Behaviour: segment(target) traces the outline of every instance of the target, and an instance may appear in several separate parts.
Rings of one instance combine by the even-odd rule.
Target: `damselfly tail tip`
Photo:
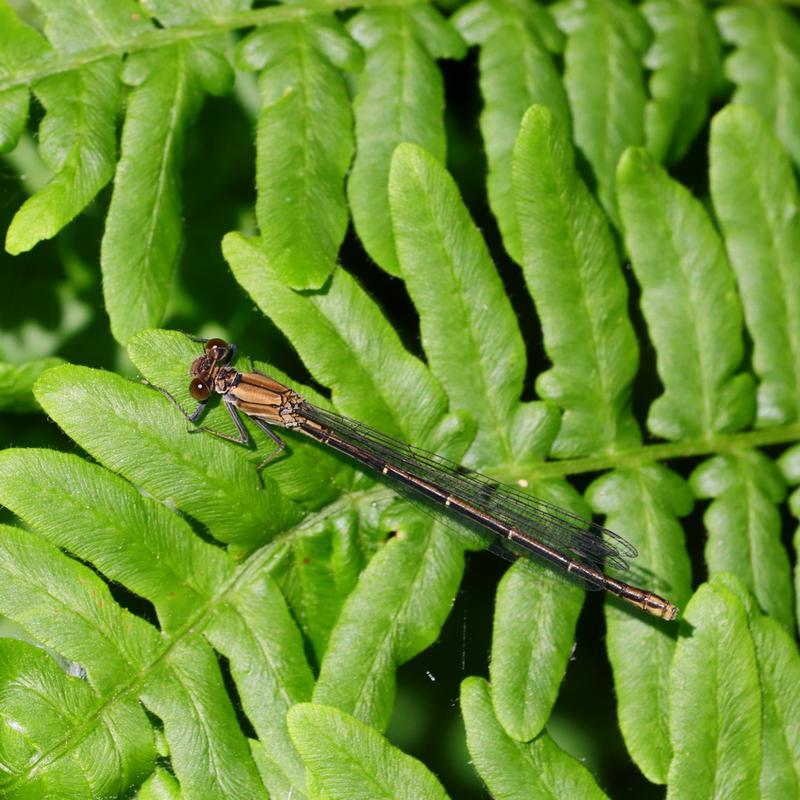
[[[678,607],[670,603],[657,595],[651,594],[642,607],[649,613],[659,617],[667,621],[675,621],[679,611]]]
[[[664,609],[662,614],[662,618],[668,621],[674,621],[677,616],[679,611],[678,607],[671,604],[667,603]]]
[[[676,619],[679,609],[668,601],[656,594],[648,592],[640,592],[636,598],[629,596],[625,598],[646,612],[652,615],[668,621],[672,621]]]

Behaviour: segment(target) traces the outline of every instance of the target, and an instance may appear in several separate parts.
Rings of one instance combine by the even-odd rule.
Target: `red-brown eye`
[[[211,390],[205,381],[199,378],[195,378],[190,384],[189,390],[192,397],[199,402],[205,402],[210,396]]]
[[[229,348],[228,344],[224,340],[217,338],[209,339],[205,344],[205,350],[207,355],[216,361],[222,361],[226,357]]]

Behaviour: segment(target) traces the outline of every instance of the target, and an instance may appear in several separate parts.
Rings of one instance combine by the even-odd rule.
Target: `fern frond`
[[[617,220],[614,175],[617,163],[625,147],[645,143],[644,114],[646,102],[642,58],[650,43],[651,33],[641,14],[634,12],[633,7],[615,0],[596,0],[586,3],[575,0],[564,0],[553,7],[559,26],[568,34],[564,56],[564,84],[568,94],[572,113],[575,141],[591,164],[602,204],[612,220]]]
[[[648,0],[641,9],[654,33],[652,44],[644,57],[644,64],[652,70],[649,85],[651,97],[645,108],[645,124],[647,147],[658,161],[676,162],[683,157],[706,121],[710,103],[722,83],[722,56],[720,39],[709,12],[703,3],[693,0],[674,2],[670,0]]]
[[[599,800],[606,797],[588,771],[560,749],[546,731],[530,741],[527,737],[521,741],[509,735],[496,719],[489,687],[483,679],[469,676],[462,684],[461,701],[470,752],[490,791],[496,797],[520,799],[529,796],[579,797]]]
[[[404,8],[380,8],[364,10],[355,16],[348,25],[351,35],[364,48],[366,55],[365,67],[353,101],[358,149],[348,180],[348,197],[355,227],[369,255],[386,271],[397,275],[398,270],[389,213],[389,200],[387,192],[390,159],[395,147],[402,142],[415,142],[443,161],[445,156],[444,99],[441,77],[435,65],[435,58],[463,56],[464,45],[458,33],[430,6],[421,4]]]
[[[711,190],[716,214],[725,236],[726,246],[741,295],[744,312],[753,342],[753,367],[759,379],[757,421],[760,426],[784,424],[798,419],[800,396],[800,311],[800,276],[796,267],[797,254],[800,250],[800,218],[790,210],[800,207],[800,200],[790,161],[761,117],[745,106],[729,106],[714,118],[711,131]]]
[[[181,243],[181,171],[185,135],[200,108],[204,91],[216,82],[226,85],[232,77],[226,65],[214,64],[219,75],[208,69],[210,59],[194,46],[179,44],[172,47],[132,54],[125,63],[122,78],[129,88],[119,161],[101,249],[101,260],[104,276],[104,297],[115,337],[124,343],[132,334],[162,318],[172,282],[174,266]]]
[[[670,714],[674,741],[680,745],[670,766],[669,782],[676,792],[698,792],[706,794],[714,787],[713,791],[732,792],[742,797],[759,795],[759,776],[761,769],[761,713],[754,643],[743,604],[738,596],[721,581],[713,581],[698,590],[686,610],[686,618],[694,633],[678,644],[671,673],[671,695],[680,701],[673,704]],[[735,703],[718,703],[699,719],[694,711],[700,701],[711,693],[719,695],[721,690],[725,697],[741,699]],[[714,757],[707,762],[696,757],[698,752],[709,753],[709,742],[713,742]]]
[[[513,309],[496,272],[483,239],[462,202],[456,186],[438,161],[418,146],[407,144],[398,147],[393,156],[389,180],[389,195],[398,260],[408,290],[420,317],[421,340],[432,372],[439,378],[452,407],[480,420],[477,436],[465,458],[466,463],[509,464],[534,455],[539,438],[539,451],[543,457],[548,445],[541,441],[540,428],[550,414],[539,404],[520,404],[525,368],[524,344]],[[436,271],[429,270],[431,261],[439,265]]]
[[[33,400],[32,392],[33,384],[41,373],[60,363],[62,359],[54,358],[45,358],[29,361],[20,365],[5,363],[0,363],[0,408],[4,411],[14,411],[18,412],[35,410],[37,406]]]
[[[3,731],[4,768],[16,776],[16,781],[4,781],[3,797],[58,796],[65,792],[76,798],[118,795],[131,783],[138,783],[151,771],[155,752],[147,718],[137,703],[118,702],[113,708],[107,706],[83,680],[70,676],[41,648],[19,640],[4,637],[0,642],[0,685],[3,689],[4,718],[17,722],[17,731]],[[15,546],[14,561],[23,551],[53,573],[69,562],[53,548],[20,530],[2,526],[3,541]],[[73,744],[65,755],[65,741],[78,730],[83,734],[82,740]],[[48,767],[37,770],[43,754],[47,755]],[[61,577],[73,579],[68,566]],[[82,730],[87,719],[92,721],[90,730]],[[64,610],[55,601],[50,610]]]
[[[580,725],[593,702],[575,676],[610,664],[615,684],[598,686],[618,717],[628,793],[663,783],[669,796],[793,797],[800,794],[800,657],[795,640],[800,582],[782,525],[782,504],[800,519],[800,202],[792,162],[800,151],[798,21],[789,8],[721,5],[713,14],[695,0],[567,0],[545,7],[528,0],[470,0],[447,18],[440,8],[417,0],[318,0],[252,9],[248,0],[112,0],[104,3],[34,0],[38,18],[0,1],[0,149],[32,193],[8,225],[7,251],[18,254],[77,222],[3,278],[0,399],[11,444],[36,443],[0,451],[0,569],[0,793],[3,797],[372,798],[466,796],[480,778],[495,798],[602,797],[615,788],[606,760],[563,733],[570,693],[580,692]],[[250,449],[197,433],[159,391],[131,379],[134,371],[191,410],[187,370],[200,345],[176,331],[155,330],[169,306],[171,325],[239,342],[240,367],[265,352],[288,366],[252,363],[313,401],[590,517],[594,512],[639,549],[631,580],[668,598],[686,612],[678,624],[647,619],[613,600],[587,602],[579,588],[529,562],[512,565],[497,587],[491,638],[469,616],[487,607],[484,587],[465,593],[460,635],[446,624],[462,582],[482,579],[484,537],[449,528],[340,456],[286,430],[286,451],[260,474],[253,469],[275,446],[246,419]],[[484,105],[480,120],[493,225],[474,189],[469,119],[453,115],[451,75],[467,75],[475,62]],[[203,173],[186,183],[211,206],[216,223],[190,235],[185,280],[173,280],[183,244],[184,153]],[[423,678],[436,746],[416,745],[402,725],[412,705],[405,679],[419,671]],[[453,704],[458,678],[465,733],[450,773],[438,756],[451,748],[451,721],[434,702]],[[456,645],[441,672],[416,659],[437,641],[459,637],[462,644],[462,674]],[[91,268],[99,242],[105,308],[120,355],[96,313],[104,305]],[[206,409],[203,425],[230,434],[234,424],[219,403]],[[613,723],[600,719],[580,732],[599,752]],[[211,191],[231,179],[257,190],[241,202]],[[37,138],[24,130],[31,93],[43,108]],[[243,111],[254,125],[255,165],[246,152]],[[710,182],[695,167],[709,134]],[[233,278],[207,255],[220,241]],[[436,62],[465,57],[468,43],[480,52],[464,66]],[[96,201],[114,176],[107,216]],[[580,492],[563,478],[594,472]],[[463,766],[470,757],[476,773],[462,792]],[[27,413],[41,407],[60,430]],[[709,106],[734,99],[710,121]],[[42,449],[45,440],[79,453]]]
[[[138,712],[138,738],[153,747],[153,730],[140,708],[140,701],[160,720],[169,748],[171,765],[185,790],[200,797],[264,796],[263,786],[223,685],[220,669],[209,642],[228,659],[251,723],[271,752],[282,781],[302,785],[302,773],[283,724],[274,725],[292,703],[310,697],[311,679],[298,633],[279,590],[267,575],[269,556],[265,555],[260,569],[252,561],[240,568],[223,552],[199,539],[184,520],[107,470],[72,456],[38,450],[5,450],[0,460],[3,502],[36,529],[39,536],[9,529],[1,540],[16,553],[6,561],[2,612],[24,626],[36,639],[84,669],[97,711],[72,720],[54,741],[32,741],[29,758],[4,780],[4,791],[30,792],[42,781],[63,781],[62,771],[76,756],[74,746],[88,735],[95,736],[105,717]],[[54,545],[95,566],[108,580],[117,581],[154,605],[160,628],[118,606],[103,582],[89,568],[62,554]],[[143,765],[134,775],[119,769],[118,788],[107,790],[90,775],[85,777],[87,796],[118,792],[142,775]],[[52,386],[78,382],[90,386],[92,375],[75,376],[67,366],[48,376]],[[119,751],[109,763],[125,758],[131,733],[120,732]],[[46,508],[59,508],[56,516],[46,514]],[[110,761],[95,750],[94,759]]]
[[[0,10],[4,38],[0,42],[0,96],[0,151],[15,147],[27,114],[28,85],[47,111],[40,130],[40,154],[52,172],[51,180],[24,203],[7,230],[6,249],[17,255],[62,230],[116,174],[101,250],[105,303],[116,339],[124,343],[136,332],[159,322],[165,314],[182,239],[181,173],[185,140],[207,94],[227,94],[234,80],[227,57],[228,31],[265,21],[241,46],[243,65],[263,70],[263,110],[260,121],[257,217],[262,229],[269,233],[263,243],[271,258],[284,265],[284,277],[297,288],[318,287],[333,269],[348,221],[341,185],[352,156],[351,116],[343,79],[334,66],[358,67],[361,51],[324,9],[263,13],[235,14],[248,5],[230,0],[201,11],[192,4],[150,3],[151,20],[136,3],[121,0],[90,10],[79,4],[40,3],[46,40],[18,19],[3,0]],[[399,19],[419,18],[423,38],[433,30],[429,9],[398,10]],[[124,99],[120,161],[116,159],[115,120]],[[400,126],[397,142],[409,137],[409,131]],[[298,220],[305,219],[306,230],[299,236]],[[449,31],[450,42],[459,40],[456,32]],[[441,116],[441,100],[432,107]],[[435,74],[430,63],[425,77]],[[133,302],[129,290],[137,285]]]
[[[630,409],[630,388],[639,360],[633,330],[626,313],[627,290],[618,268],[616,253],[607,220],[574,169],[568,137],[547,109],[534,106],[524,118],[514,152],[513,173],[514,195],[522,233],[523,273],[541,319],[547,353],[554,366],[537,377],[537,393],[565,410],[552,454],[572,458],[601,450],[625,449],[639,442],[639,431]]]
[[[447,796],[438,780],[419,762],[394,749],[372,729],[334,708],[316,704],[296,705],[289,715],[289,725],[296,745],[308,764],[316,790],[332,800],[375,800],[379,798],[409,800],[423,797],[430,800],[447,800]]]
[[[346,86],[336,67],[359,68],[363,53],[333,18],[290,22],[260,28],[239,43],[240,63],[250,70],[258,70],[261,101],[257,138],[257,221],[264,234],[261,242],[284,283],[298,289],[319,288],[333,271],[349,218],[342,185],[353,154],[352,116]]]
[[[724,40],[736,48],[727,58],[724,65],[726,75],[737,87],[734,97],[735,102],[757,109],[769,123],[784,146],[796,163],[800,163],[800,72],[800,23],[794,15],[778,6],[722,6],[716,13],[717,24]]]
[[[471,45],[480,44],[480,86],[484,104],[481,116],[481,127],[488,163],[487,190],[490,204],[500,227],[506,249],[519,264],[522,259],[518,224],[512,197],[511,160],[513,147],[522,118],[531,105],[536,104],[549,108],[563,125],[572,125],[565,89],[552,58],[563,51],[564,37],[547,9],[537,4],[502,0],[476,0],[461,7],[453,16],[451,21]]]

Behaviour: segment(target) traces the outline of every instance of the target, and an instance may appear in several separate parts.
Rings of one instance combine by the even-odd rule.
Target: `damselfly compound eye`
[[[205,381],[199,378],[193,380],[190,384],[189,390],[192,397],[199,402],[205,402],[210,397],[211,391],[209,387]]]
[[[207,355],[216,361],[220,361],[224,360],[229,350],[229,346],[224,340],[217,338],[213,338],[205,343],[205,350]]]

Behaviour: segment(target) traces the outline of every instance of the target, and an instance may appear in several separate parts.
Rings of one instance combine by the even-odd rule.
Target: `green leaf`
[[[288,717],[289,726],[294,741],[321,792],[327,800],[445,800],[447,795],[437,779],[422,763],[394,748],[373,729],[337,709],[317,704],[299,704],[293,708]]]
[[[614,177],[618,161],[626,147],[645,143],[644,117],[646,102],[642,62],[651,34],[645,21],[635,7],[621,0],[564,0],[553,7],[557,22],[567,35],[564,80],[572,113],[575,143],[591,165],[597,184],[598,195],[607,213],[615,223],[618,217]]]
[[[717,576],[716,581],[735,594],[745,608],[750,632],[753,638],[761,692],[762,710],[761,768],[760,783],[761,797],[775,799],[794,796],[800,787],[800,655],[793,637],[772,620],[759,613],[753,600],[738,579],[729,574],[722,573]]]
[[[90,788],[80,796],[97,796],[105,791],[114,794],[148,769],[154,756],[150,728],[139,704],[129,696],[108,697],[110,692],[121,682],[133,680],[146,660],[152,658],[159,641],[156,632],[146,622],[119,608],[100,579],[86,567],[69,558],[34,534],[2,525],[0,553],[3,574],[0,583],[0,612],[21,625],[27,633],[85,671],[90,684],[58,682],[56,667],[50,660],[17,665],[24,671],[34,670],[28,682],[33,686],[27,713],[35,715],[24,723],[22,732],[32,723],[31,736],[21,741],[4,726],[4,738],[10,736],[13,743],[6,754],[16,751],[14,770],[7,764],[0,788],[5,784],[4,796],[30,797],[29,789],[54,781],[57,786],[88,784]],[[5,706],[11,695],[6,687],[3,713],[12,713]],[[43,706],[49,707],[45,717],[37,717]],[[34,687],[42,682],[41,692]]]
[[[346,599],[354,587],[368,557],[378,545],[367,541],[371,527],[359,508],[354,507],[320,519],[318,524],[303,527],[293,538],[292,564],[274,572],[301,628],[312,644],[318,663],[327,648],[331,631],[338,619]],[[383,532],[379,531],[381,541]]]
[[[761,768],[761,706],[754,643],[748,627],[745,611],[735,594],[726,588],[723,581],[715,580],[699,588],[684,612],[684,634],[678,642],[672,666],[670,692],[670,732],[674,755],[670,765],[668,797],[724,796],[733,800],[759,797],[759,776]]]
[[[605,524],[634,544],[640,553],[625,579],[664,595],[681,608],[691,595],[691,569],[678,517],[687,515],[692,510],[693,500],[687,484],[680,476],[660,465],[650,464],[638,468],[618,469],[594,481],[587,492],[587,498],[595,511],[606,514]],[[605,605],[607,629],[606,639],[609,659],[613,669],[619,724],[629,752],[645,776],[654,783],[665,783],[672,754],[668,729],[669,696],[664,692],[675,647],[676,627],[632,612],[630,607],[615,599],[610,599]]]
[[[359,12],[348,24],[349,31],[364,49],[366,60],[353,103],[356,128],[357,151],[348,182],[347,190],[355,228],[369,255],[387,272],[397,275],[398,267],[389,214],[388,181],[391,157],[396,145],[402,142],[416,142],[442,161],[445,155],[445,134],[443,122],[444,97],[441,76],[433,59],[440,57],[463,57],[464,46],[459,36],[430,5],[417,5],[406,8],[371,8]]]
[[[522,741],[528,741],[540,734],[551,713],[572,652],[577,619],[583,604],[583,594],[578,587],[567,582],[547,569],[532,569],[527,562],[520,560],[506,572],[498,587],[495,607],[490,670],[493,703],[498,720],[510,737]]]
[[[777,465],[786,482],[794,488],[800,483],[800,447],[795,446],[787,449],[777,461]],[[795,617],[800,620],[800,568],[796,562],[794,568],[794,583]],[[790,513],[796,519],[800,519],[800,490],[795,488],[789,496],[787,504]],[[793,550],[796,554],[800,549],[800,527],[796,527],[793,536]]]
[[[427,517],[411,512],[396,533],[372,559],[362,573],[356,587],[349,596],[330,638],[313,696],[314,702],[333,705],[380,729],[388,723],[394,699],[396,668],[433,643],[452,605],[462,575],[465,544],[449,531],[440,529]]]
[[[52,70],[48,76],[34,84],[34,91],[47,112],[40,126],[40,155],[54,173],[49,183],[26,201],[16,214],[7,232],[6,249],[14,255],[29,250],[40,241],[54,236],[90,203],[113,175],[116,152],[115,124],[120,82],[120,58],[115,54],[104,58],[77,59],[73,70]],[[110,0],[99,9],[90,8],[80,3],[65,3],[58,0],[36,0],[43,17],[45,32],[50,42],[66,54],[90,50],[111,53],[118,52],[121,44],[148,30],[150,26],[133,0]]]
[[[480,86],[484,104],[480,122],[489,169],[487,189],[491,207],[502,233],[505,248],[518,263],[522,263],[522,248],[512,190],[512,152],[522,118],[532,103],[548,107],[561,124],[568,128],[571,122],[565,89],[550,52],[559,53],[563,50],[563,37],[547,10],[535,3],[512,0],[475,0],[460,8],[450,20],[469,43],[480,45]]]
[[[630,410],[630,392],[638,361],[636,341],[627,314],[627,289],[618,265],[614,244],[603,214],[576,173],[566,133],[547,109],[534,106],[525,116],[514,151],[513,175],[515,200],[522,234],[524,276],[541,320],[546,350],[554,366],[536,379],[537,394],[564,409],[561,429],[551,451],[555,457],[573,457],[604,450],[635,445],[639,442],[639,430]]]
[[[291,743],[285,721],[287,711],[293,704],[311,699],[314,682],[313,676],[304,655],[302,639],[277,586],[267,575],[238,587],[221,608],[206,632],[206,636],[216,649],[228,658],[242,706],[262,745],[268,750],[273,767],[270,774],[261,773],[268,788],[274,793],[279,786],[287,786],[297,794],[304,784],[304,771],[297,753]]]
[[[525,369],[525,350],[516,317],[483,239],[464,206],[455,184],[438,161],[417,145],[405,144],[396,149],[390,174],[389,195],[398,260],[410,294],[419,313],[422,342],[431,370],[445,388],[452,408],[468,412],[481,422],[468,461],[486,464],[506,463],[527,455],[532,443],[526,438],[513,435],[520,427],[516,418],[530,417],[536,410],[519,404]],[[429,268],[430,262],[437,264],[436,271]],[[465,364],[473,365],[469,371],[464,369]]]
[[[645,150],[639,148],[628,150],[620,163],[618,178],[620,208],[625,230],[625,240],[635,275],[642,288],[642,308],[657,354],[657,368],[665,393],[651,405],[647,426],[655,434],[674,441],[684,437],[706,437],[743,428],[751,422],[756,408],[752,376],[739,371],[743,357],[742,314],[731,271],[721,241],[702,205],[659,167]]]
[[[33,384],[40,374],[46,370],[61,363],[61,358],[44,358],[26,362],[22,364],[13,364],[0,362],[0,411],[25,412],[38,410],[38,406],[33,398],[32,391]]]
[[[71,798],[90,798],[119,795],[130,784],[142,780],[152,769],[155,756],[152,736],[145,716],[136,704],[104,704],[85,680],[68,676],[49,654],[29,643],[3,637],[0,641],[0,694],[3,699],[3,725],[0,734],[0,747],[3,753],[3,776],[0,780],[0,790],[4,798],[58,797],[68,791]],[[91,731],[68,749],[64,748],[65,738],[88,717],[97,721]],[[35,537],[2,525],[2,536],[31,540]]]
[[[714,497],[703,518],[709,533],[704,556],[711,576],[721,572],[734,574],[757,599],[763,611],[772,617],[789,632],[794,628],[793,602],[789,559],[781,541],[781,520],[778,505],[784,500],[786,493],[785,484],[776,466],[759,451],[738,451],[708,460],[694,471],[691,478],[692,488],[698,497]]]
[[[275,275],[262,249],[238,234],[228,234],[223,243],[223,252],[237,280],[259,306],[291,340],[307,367],[322,384],[330,387],[333,404],[340,412],[411,442],[425,444],[433,429],[441,420],[446,408],[444,392],[422,363],[408,353],[376,304],[344,270],[336,270],[324,291],[313,294],[299,294],[286,287]]]
[[[737,86],[733,101],[756,108],[772,127],[796,164],[800,164],[800,24],[794,15],[778,6],[757,5],[725,5],[716,12],[716,22],[724,40],[735,47],[724,63],[726,76]]]
[[[187,797],[220,798],[237,797],[268,798],[237,720],[235,712],[229,700],[214,652],[198,638],[186,639],[164,655],[164,662],[148,681],[142,693],[142,702],[161,719],[170,749],[171,764]]]
[[[313,24],[307,24],[307,30],[313,41],[316,48],[333,64],[343,70],[354,73],[362,72],[364,64],[364,52],[357,42],[351,37],[335,16],[318,16],[313,17]]]
[[[260,796],[261,788],[226,693],[214,654],[194,636],[200,629],[228,660],[242,705],[261,742],[271,751],[276,774],[265,778],[266,783],[302,787],[305,777],[282,720],[292,703],[310,698],[313,681],[303,653],[303,644],[280,592],[264,573],[271,560],[264,554],[235,571],[233,562],[216,548],[199,540],[184,521],[106,470],[75,457],[44,451],[6,451],[0,457],[0,500],[54,544],[93,564],[106,578],[123,584],[154,603],[162,624],[161,639],[145,621],[118,610],[105,585],[93,573],[37,538],[25,548],[10,535],[0,540],[6,566],[0,611],[18,622],[36,638],[84,667],[91,681],[120,702],[135,702],[136,694],[163,719],[173,764],[184,788],[205,797],[230,796],[229,786],[240,786],[244,796]],[[46,512],[59,507],[58,516]]]
[[[165,25],[175,26],[186,25],[199,21],[206,21],[210,15],[223,16],[232,12],[249,8],[251,4],[248,0],[203,0],[199,3],[194,0],[142,0],[142,5],[145,7]]]
[[[152,657],[158,645],[157,633],[148,623],[124,610],[113,600],[107,586],[85,566],[67,557],[49,543],[32,534],[4,526],[0,546],[3,556],[3,578],[0,597],[0,612],[18,623],[33,637],[65,658],[77,662],[85,672],[90,683],[101,693],[107,694],[123,679],[131,679],[145,659]],[[5,490],[3,502],[12,507],[13,497],[6,503]],[[125,637],[114,635],[121,630],[125,631]],[[58,618],[58,626],[52,624],[51,618]],[[8,478],[4,476],[4,489],[8,484]]]
[[[182,800],[182,796],[179,784],[169,771],[158,767],[142,786],[136,796],[136,800]]]
[[[104,298],[115,338],[123,344],[139,330],[159,324],[165,313],[181,242],[181,187],[180,174],[183,158],[183,140],[200,107],[202,98],[200,81],[193,71],[188,48],[179,45],[135,54],[125,63],[124,80],[132,89],[128,96],[119,162],[101,249]]]
[[[47,45],[36,31],[21,22],[5,0],[0,0],[0,77],[13,77],[16,71],[24,69],[30,65],[47,50]],[[0,153],[8,153],[16,146],[23,131],[28,114],[29,92],[28,88],[23,86],[0,92]]]
[[[651,98],[645,107],[645,126],[647,147],[657,161],[677,162],[684,157],[698,133],[706,122],[710,103],[722,79],[722,56],[719,35],[708,10],[700,0],[650,0],[642,5],[641,10],[654,32],[654,40],[643,61],[652,72],[649,83]]]
[[[336,43],[348,36],[334,19],[319,18],[260,28],[241,43],[240,50],[247,67],[261,69],[259,80],[262,106],[259,115],[257,141],[257,189],[256,214],[266,255],[280,279],[295,289],[319,288],[335,268],[338,251],[346,231],[348,215],[344,194],[344,179],[353,154],[352,117],[343,77],[320,49],[319,40]]]
[[[559,748],[546,732],[529,742],[519,742],[509,736],[496,718],[491,702],[491,694],[488,684],[480,678],[468,677],[461,684],[461,703],[470,755],[481,777],[495,800],[527,800],[533,797],[579,797],[588,800],[606,797],[585,767]]]
[[[800,272],[797,260],[800,249],[800,218],[789,210],[800,207],[800,197],[790,161],[767,125],[759,115],[743,106],[731,105],[714,117],[711,130],[711,188],[715,211],[725,236],[725,243],[740,291],[749,333],[753,343],[753,366],[759,378],[757,424],[767,426],[796,421],[800,413]]]
[[[526,742],[540,734],[551,713],[573,649],[576,622],[583,604],[583,593],[577,585],[543,565],[521,558],[505,574],[498,587],[494,616],[490,668],[493,701],[498,719],[507,736]],[[569,485],[562,482],[536,482],[530,488],[531,494],[585,517],[591,516],[585,503]]]
[[[116,152],[115,119],[119,86],[120,61],[117,57],[109,57],[63,74],[54,74],[37,83],[34,88],[36,96],[47,110],[39,131],[39,153],[54,175],[48,184],[26,200],[11,222],[6,235],[6,249],[14,255],[29,250],[41,240],[51,238],[80,213],[112,177]]]
[[[218,549],[197,539],[188,524],[164,507],[144,498],[128,483],[104,469],[81,459],[52,451],[32,449],[8,449],[0,452],[0,482],[3,503],[55,545],[94,565],[108,577],[125,585],[154,604],[162,626],[170,630],[175,628],[206,594],[212,594],[217,586],[230,577],[230,565]],[[50,513],[51,508],[59,508],[61,513],[55,516]],[[86,531],[94,531],[93,537],[87,537]]]
[[[619,239],[575,173],[607,197],[617,151],[632,137],[668,158],[705,204],[703,149],[693,142],[717,88],[718,43],[696,1],[571,0],[558,11],[567,36],[554,25],[551,8],[523,0],[473,0],[448,21],[429,3],[351,9],[229,0],[110,0],[105,4],[44,0],[15,14],[0,0],[0,146],[21,142],[6,160],[20,178],[5,187],[23,199],[55,174],[65,191],[28,217],[27,235],[56,227],[93,198],[113,164],[118,126],[123,145],[111,215],[104,196],[53,242],[5,271],[0,350],[9,363],[60,356],[132,375],[134,368],[193,412],[186,369],[204,347],[173,331],[146,331],[130,337],[131,364],[103,325],[85,326],[100,307],[97,244],[122,230],[115,263],[123,270],[112,326],[120,339],[167,311],[176,327],[239,342],[238,369],[264,371],[309,399],[568,507],[578,497],[563,475],[602,475],[587,491],[593,508],[642,552],[620,576],[683,607],[691,584],[679,519],[697,496],[710,496],[708,561],[695,567],[735,598],[755,659],[719,647],[745,688],[721,699],[706,687],[671,693],[667,674],[676,651],[704,636],[607,600],[603,625],[578,627],[579,671],[609,657],[616,682],[596,716],[565,725],[564,704],[593,702],[589,684],[558,687],[571,649],[580,594],[526,562],[511,569],[498,594],[490,664],[481,666],[488,634],[467,611],[470,671],[492,675],[491,690],[479,682],[482,714],[465,712],[474,760],[492,795],[581,797],[624,791],[635,766],[672,797],[715,793],[787,798],[798,795],[798,660],[787,558],[780,541],[783,483],[773,468],[778,454],[787,482],[800,483],[793,306],[795,182],[767,127],[739,104],[719,118],[737,122],[711,166],[732,182],[711,192],[733,264],[733,280],[701,282],[694,305],[688,280],[660,308],[667,334],[628,304],[674,277],[669,265],[715,263],[721,240],[697,206],[675,200],[671,228],[649,210],[672,194],[665,176],[646,190],[639,241],[654,265],[646,280],[625,265]],[[57,367],[38,380],[57,425],[41,413],[0,419],[7,438],[76,450],[83,458],[39,450],[0,455],[0,504],[28,531],[0,535],[0,634],[41,646],[44,663],[0,665],[3,691],[35,684],[0,733],[2,795],[21,797],[265,797],[322,800],[332,773],[349,799],[355,772],[341,764],[342,737],[318,745],[329,772],[307,768],[288,731],[287,712],[314,697],[388,730],[462,796],[469,755],[439,758],[459,734],[449,716],[436,651],[422,654],[437,682],[429,683],[416,655],[440,635],[451,607],[466,550],[483,546],[489,535],[431,526],[376,476],[293,430],[278,430],[287,448],[259,477],[254,468],[276,445],[246,418],[250,448],[187,430],[237,431],[217,396],[194,426],[156,390],[85,368]],[[752,45],[736,44],[729,70],[748,52],[758,99],[785,137],[796,134],[795,18],[759,8],[741,13]],[[342,184],[356,103],[368,224],[355,229],[406,283],[371,269],[355,237],[339,249],[345,217]],[[686,423],[669,441],[642,443],[638,428],[654,398],[677,387],[687,392]],[[522,263],[542,333],[514,264],[492,251],[505,287],[499,283],[484,242],[496,250],[499,234],[482,205],[478,78],[490,201],[507,249]],[[261,223],[261,239],[230,236],[225,247],[245,295],[214,264],[221,229],[251,233]],[[759,734],[713,722],[759,701]],[[562,68],[566,70],[584,141],[574,163]],[[395,789],[424,800],[442,789],[399,769]],[[529,147],[512,150],[523,115],[533,99],[550,108],[550,117],[525,122]],[[181,207],[187,208],[186,273],[166,289],[180,246]],[[480,51],[464,65],[435,63],[464,52],[455,25]],[[272,358],[320,389],[318,394],[249,355]],[[691,368],[693,335],[713,374],[698,381]],[[178,184],[184,146],[194,195],[184,206]],[[45,101],[20,140],[29,93],[38,90]],[[665,229],[686,248],[682,263],[661,246]],[[596,777],[556,747],[548,731],[589,762]],[[358,753],[381,753],[388,745],[368,730]],[[720,771],[721,780],[692,781],[693,762]],[[745,411],[755,406],[751,372],[762,382],[757,429]],[[675,474],[687,456],[697,468],[690,490]],[[652,353],[675,355],[661,386]],[[730,562],[757,597],[717,571]],[[196,115],[204,93],[234,92]],[[723,416],[703,428],[702,396]],[[700,546],[695,513],[685,528],[694,555]],[[704,680],[719,666],[703,652],[696,667]],[[688,307],[700,322],[689,330],[675,311]],[[450,172],[463,188],[464,201],[443,166],[446,133]],[[749,325],[729,324],[739,301]],[[253,69],[231,77],[237,54]],[[688,745],[669,729],[676,712]],[[75,685],[80,704],[61,700]],[[800,489],[788,504],[800,516]]]
[[[187,436],[187,423],[177,411],[152,388],[132,383],[112,374],[66,364],[48,371],[37,381],[36,398],[49,415],[91,455],[114,472],[119,472],[162,502],[176,505],[206,525],[219,540],[250,546],[263,542],[298,520],[299,510],[267,476],[259,476],[246,457],[247,451],[242,447],[221,446],[209,436]]]
[[[134,0],[109,0],[97,9],[79,2],[63,2],[59,0],[35,0],[35,4],[42,15],[47,38],[60,49],[75,51],[107,45],[116,45],[129,39],[132,33],[142,33],[150,27],[148,21],[142,18],[141,9]]]

